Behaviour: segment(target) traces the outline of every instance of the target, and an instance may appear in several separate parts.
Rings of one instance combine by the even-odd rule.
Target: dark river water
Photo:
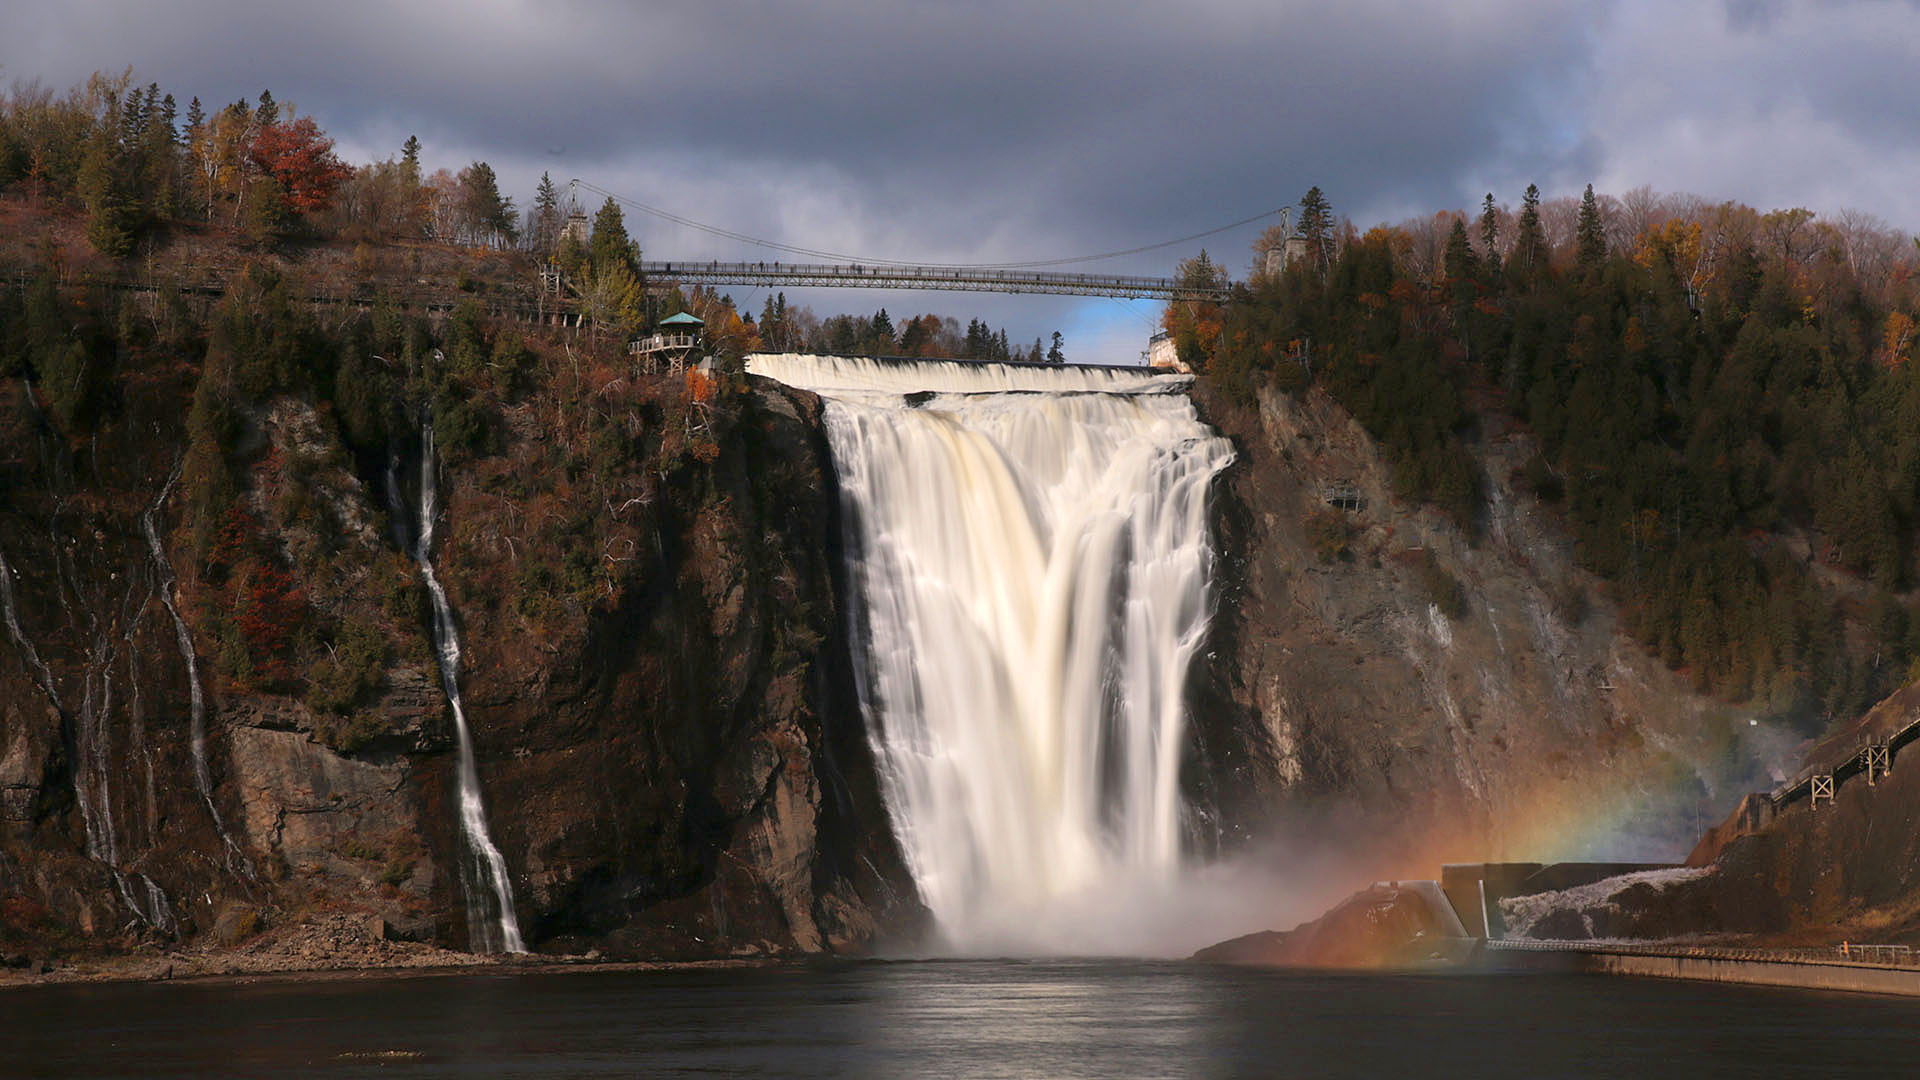
[[[308,1076],[341,1077],[835,1076],[918,1077],[1806,1077],[1920,1075],[1920,1000],[1572,975],[1359,976],[1263,972],[1171,963],[1113,962],[879,962],[808,968],[419,977],[332,982],[182,983],[50,988],[0,993],[0,1075],[33,1077]]]

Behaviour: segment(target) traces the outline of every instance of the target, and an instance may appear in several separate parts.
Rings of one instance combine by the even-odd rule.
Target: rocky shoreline
[[[308,981],[395,978],[414,976],[498,973],[533,974],[587,971],[639,971],[753,967],[782,962],[773,958],[757,957],[686,961],[609,960],[597,952],[568,956],[534,954],[488,955],[457,951],[419,942],[388,940],[375,915],[331,915],[264,933],[238,949],[214,945],[180,948],[145,947],[126,954],[63,958],[0,956],[0,992],[61,985],[189,980],[250,982],[266,978]]]

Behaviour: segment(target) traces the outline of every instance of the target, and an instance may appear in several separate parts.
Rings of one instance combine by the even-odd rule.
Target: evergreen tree
[[[1063,338],[1060,331],[1056,330],[1052,333],[1051,345],[1046,354],[1046,362],[1057,365],[1066,363],[1062,346]]]
[[[1536,185],[1529,184],[1524,195],[1522,211],[1518,221],[1518,236],[1514,252],[1516,268],[1529,279],[1536,279],[1545,266],[1548,251],[1548,247],[1539,212],[1539,192]]]
[[[558,192],[548,173],[544,171],[536,193],[531,231],[531,239],[534,252],[542,254],[550,253],[557,240],[561,224]]]
[[[886,310],[882,307],[871,319],[868,327],[866,352],[881,354],[892,352],[896,346],[894,327]]]
[[[608,197],[595,216],[587,253],[589,266],[597,274],[617,265],[632,273],[637,272],[638,250],[627,234],[621,208],[612,197]]]
[[[1334,221],[1330,205],[1317,185],[1312,187],[1300,201],[1300,211],[1296,232],[1304,241],[1310,264],[1323,275],[1332,263]]]
[[[254,117],[258,126],[262,128],[268,127],[278,123],[280,118],[280,109],[269,90],[262,90],[258,100],[258,105],[254,112]]]
[[[1499,221],[1499,212],[1493,196],[1489,191],[1485,196],[1479,221],[1479,228],[1485,266],[1490,276],[1498,273],[1501,262],[1498,245]]]
[[[1607,258],[1607,248],[1604,227],[1598,208],[1592,185],[1587,184],[1580,207],[1576,232],[1578,263],[1583,272],[1591,274],[1599,271]]]
[[[514,217],[511,199],[500,194],[496,174],[486,162],[476,160],[459,174],[459,214],[463,233],[471,240],[495,246],[511,242],[514,235]]]
[[[77,189],[87,214],[86,232],[89,243],[99,252],[111,258],[122,258],[132,250],[139,212],[130,191],[129,163],[121,142],[124,126],[123,107],[117,96],[110,92],[106,95],[104,116],[87,141],[77,179]]]

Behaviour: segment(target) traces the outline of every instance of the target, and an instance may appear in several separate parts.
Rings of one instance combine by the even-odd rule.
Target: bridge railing
[[[642,263],[643,274],[687,283],[898,288],[1101,296],[1174,300],[1217,300],[1223,298],[1229,287],[1194,287],[1170,278],[1025,270],[903,265],[819,264],[768,262],[699,262],[659,261]]]

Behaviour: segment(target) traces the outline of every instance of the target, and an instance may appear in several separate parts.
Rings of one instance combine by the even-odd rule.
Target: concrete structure
[[[1150,339],[1146,355],[1147,366],[1154,369],[1178,372],[1184,374],[1191,374],[1191,369],[1178,358],[1176,347],[1168,334],[1164,330],[1155,333]]]

